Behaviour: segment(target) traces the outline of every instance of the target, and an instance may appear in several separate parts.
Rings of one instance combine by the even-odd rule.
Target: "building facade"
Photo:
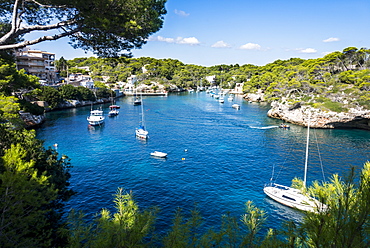
[[[36,76],[41,79],[39,80],[48,84],[53,84],[56,82],[55,63],[55,54],[43,51],[36,50],[32,50],[29,48],[24,48],[16,51],[16,64],[18,70],[24,69],[27,74]]]

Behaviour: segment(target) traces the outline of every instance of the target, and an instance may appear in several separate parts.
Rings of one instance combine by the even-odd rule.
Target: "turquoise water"
[[[172,94],[167,97],[143,97],[145,122],[150,137],[147,141],[139,140],[135,137],[135,129],[141,119],[141,107],[133,105],[133,97],[125,97],[118,100],[117,104],[121,106],[120,113],[117,117],[107,117],[103,127],[89,127],[86,119],[91,107],[85,107],[47,113],[47,122],[37,130],[38,138],[44,139],[46,147],[58,143],[57,151],[70,157],[73,165],[71,183],[73,189],[78,192],[69,202],[67,207],[84,211],[90,217],[103,208],[113,209],[113,195],[118,187],[133,192],[136,200],[142,209],[157,205],[161,210],[158,221],[159,225],[168,226],[175,210],[179,207],[186,213],[197,204],[205,221],[207,226],[217,226],[220,222],[221,215],[229,212],[236,217],[244,213],[244,203],[251,199],[256,206],[265,210],[269,214],[268,227],[276,227],[284,219],[289,218],[298,220],[302,217],[299,212],[277,204],[264,195],[262,186],[270,180],[273,166],[279,183],[289,185],[294,176],[303,177],[303,171],[307,128],[291,125],[290,131],[277,128],[281,121],[266,117],[269,106],[253,103],[247,103],[238,95],[233,102],[226,101],[223,105],[204,92],[202,93],[192,93]],[[326,179],[334,172],[344,176],[352,165],[361,168],[370,157],[370,132],[361,130],[311,130],[311,137],[308,181],[323,179],[317,147],[318,145]],[[154,151],[168,152],[168,159],[153,158],[149,154]],[[236,110],[230,106],[234,103],[241,104],[241,110]],[[107,116],[109,103],[102,106]]]

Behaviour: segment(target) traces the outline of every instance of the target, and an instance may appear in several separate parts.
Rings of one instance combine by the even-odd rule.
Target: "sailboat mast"
[[[306,185],[307,173],[308,163],[309,147],[309,141],[310,127],[310,123],[311,113],[309,113],[308,123],[307,132],[306,150],[305,162],[304,175],[303,186],[305,189]]]
[[[143,106],[142,93],[141,96],[141,110],[142,114],[141,112],[142,118],[142,126],[145,127],[144,122],[144,110]]]

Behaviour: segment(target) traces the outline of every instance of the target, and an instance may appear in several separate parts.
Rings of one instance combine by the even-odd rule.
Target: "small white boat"
[[[228,101],[233,101],[234,99],[233,95],[231,93],[228,98]]]
[[[240,109],[240,105],[238,104],[234,104],[233,103],[232,108],[240,110],[238,109]]]
[[[150,136],[148,136],[148,131],[145,130],[144,115],[143,104],[141,104],[141,117],[142,115],[141,121],[138,128],[136,128],[135,133],[137,137],[142,139],[146,139]],[[140,100],[140,103],[142,103],[142,97]]]
[[[224,103],[224,98],[220,98],[218,101],[220,102],[218,103]]]
[[[167,153],[155,151],[155,152],[150,153],[150,155],[157,157],[163,158],[167,157]]]
[[[113,117],[118,115],[119,114],[119,110],[117,110],[121,107],[117,105],[111,105],[109,106],[110,110],[108,114],[109,117]]]
[[[279,128],[288,129],[291,127],[287,124],[283,123],[282,123],[279,125]]]
[[[88,121],[90,125],[95,126],[96,126],[100,125],[104,123],[105,117],[103,115],[103,111],[101,110],[93,110],[91,111],[90,112],[90,116],[87,117],[87,121]]]
[[[114,108],[110,110],[108,114],[109,117],[113,117],[118,115],[119,113],[120,112],[116,109]]]
[[[136,97],[133,104],[136,105],[141,105],[142,101],[141,103],[141,99],[140,99],[137,97]]]

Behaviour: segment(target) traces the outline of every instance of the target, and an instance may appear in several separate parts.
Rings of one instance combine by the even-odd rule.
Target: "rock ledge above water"
[[[341,112],[339,113],[331,111],[326,111],[297,103],[293,106],[279,102],[271,102],[271,108],[267,114],[270,117],[280,119],[286,122],[304,126],[308,126],[308,121],[310,121],[310,127],[317,128],[356,128],[370,130],[370,111],[359,108],[352,108],[347,111],[349,112]],[[311,119],[308,118],[311,113]]]

